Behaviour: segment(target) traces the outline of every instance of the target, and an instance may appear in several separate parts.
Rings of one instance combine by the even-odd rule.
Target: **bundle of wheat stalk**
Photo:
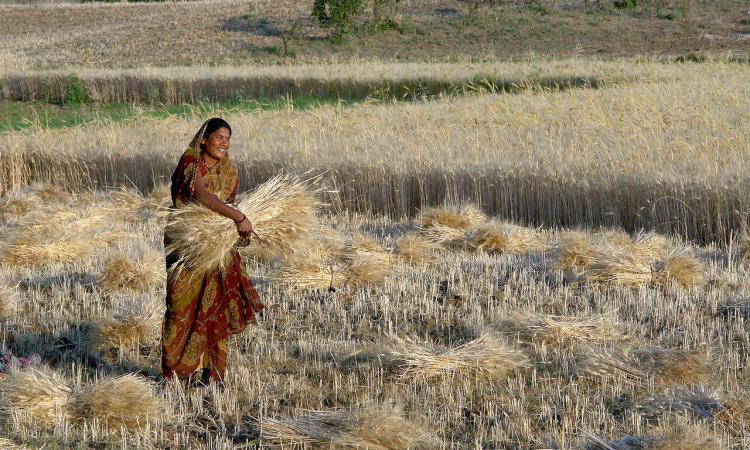
[[[261,439],[281,445],[288,444],[300,444],[313,448],[357,448],[377,450],[386,450],[431,448],[436,442],[434,435],[419,425],[405,418],[401,410],[390,406],[368,406],[354,409],[333,411],[317,411],[297,419],[279,418],[271,418],[263,419],[260,424]]]
[[[703,264],[685,250],[676,250],[662,261],[657,263],[653,276],[652,283],[656,285],[665,287],[672,283],[677,284],[685,288],[702,287],[705,283],[704,269]]]
[[[607,285],[619,285],[629,287],[636,287],[649,284],[652,280],[652,269],[650,265],[644,262],[631,253],[611,251],[613,252],[599,254],[591,260],[588,267],[583,273],[582,278],[589,283],[597,283]]]
[[[470,204],[462,207],[453,206],[426,208],[421,213],[419,224],[420,229],[427,229],[431,227],[439,226],[462,230],[466,230],[480,225],[486,222],[488,218],[484,213],[475,206]]]
[[[12,285],[0,282],[0,320],[6,319],[16,313],[18,304],[18,288],[16,285]]]
[[[396,242],[394,249],[394,254],[402,261],[409,264],[418,265],[427,263],[435,260],[435,251],[439,248],[436,244],[415,233],[411,233],[405,235]]]
[[[705,436],[704,434],[677,432],[666,436],[654,437],[625,436],[616,440],[608,440],[590,435],[590,442],[586,445],[585,450],[718,450],[722,448],[719,442],[714,438]]]
[[[317,190],[311,188],[309,182],[296,176],[279,175],[262,184],[249,194],[241,196],[237,206],[250,220],[258,236],[251,245],[261,245],[291,251],[294,243],[316,227],[319,203],[316,197]],[[225,268],[239,239],[235,224],[230,220],[213,212],[199,204],[188,204],[174,210],[170,215],[166,230],[172,242],[165,247],[166,255],[178,258],[174,268],[179,272],[185,269],[199,273]]]
[[[637,362],[641,369],[653,377],[657,383],[665,385],[682,384],[693,384],[702,382],[713,373],[712,363],[704,352],[675,350],[653,347],[636,350],[632,354],[632,359]]]
[[[27,419],[45,425],[50,425],[58,420],[63,420],[67,418],[68,408],[73,391],[68,382],[56,373],[47,373],[33,369],[27,370],[11,370],[0,385],[0,400],[2,404],[0,410],[5,415],[22,419]]]
[[[152,382],[133,374],[127,374],[114,378],[107,378],[85,387],[76,393],[70,404],[70,415],[75,420],[96,420],[111,426],[122,426],[130,428],[141,427],[158,419],[163,415],[161,403],[154,393],[155,387]]]
[[[583,343],[599,343],[623,339],[625,334],[621,327],[614,321],[605,315],[597,315],[585,317],[569,317],[545,315],[541,316],[532,316],[526,313],[516,312],[512,317],[501,324],[500,330],[504,333],[511,335],[524,342],[538,342],[561,347]]]
[[[100,286],[107,291],[112,292],[127,290],[138,292],[144,292],[163,283],[165,279],[164,264],[161,256],[148,246],[142,246],[137,250],[135,259],[128,256],[133,252],[120,251],[111,253],[104,262],[104,268],[97,281]]]
[[[492,221],[488,223],[471,228],[464,235],[461,240],[464,248],[473,251],[484,251],[490,253],[495,253],[520,254],[538,251],[544,248],[544,244],[537,233],[533,230],[509,223]]]
[[[36,233],[23,233],[17,236],[9,245],[5,247],[2,256],[2,262],[10,266],[25,267],[42,267],[54,264],[68,264],[79,261],[89,255],[93,249],[91,241],[82,236],[66,231],[60,231],[56,233],[41,236]]]
[[[292,285],[303,288],[322,289],[339,288],[345,285],[347,278],[342,262],[324,246],[316,242],[296,251],[293,255],[289,256],[283,265],[271,275],[271,279],[278,283]]]
[[[586,268],[597,258],[602,254],[601,250],[593,241],[590,234],[578,231],[572,231],[564,233],[560,238],[559,241],[553,248],[550,253],[555,267],[563,270],[574,269],[582,269]]]
[[[431,378],[451,374],[464,375],[487,380],[502,380],[514,372],[529,367],[529,361],[524,353],[509,346],[500,337],[490,334],[484,334],[478,338],[457,347],[449,349],[439,349],[429,345],[423,345],[413,340],[394,337],[384,353],[378,357],[386,366],[399,367],[403,375],[424,378]]]
[[[162,306],[145,302],[144,303],[132,305],[107,318],[100,319],[93,323],[91,329],[86,336],[86,345],[89,351],[95,354],[103,352],[113,348],[120,350],[135,350],[140,346],[154,346],[159,339],[164,312]]]

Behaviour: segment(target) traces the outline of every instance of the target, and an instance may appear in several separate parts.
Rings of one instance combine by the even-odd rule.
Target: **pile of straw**
[[[439,247],[431,241],[417,234],[411,233],[405,235],[396,242],[394,249],[394,254],[402,261],[409,264],[419,265],[431,262],[436,259],[435,252]]]
[[[10,266],[36,268],[56,264],[68,264],[81,261],[90,254],[93,250],[91,241],[78,234],[65,231],[60,231],[49,235],[27,232],[18,235],[4,250],[2,257],[2,262]]]
[[[11,370],[0,385],[0,411],[5,415],[31,420],[42,425],[49,426],[57,421],[68,417],[68,409],[73,391],[68,382],[62,377],[55,373],[48,373],[32,369],[27,370]]]
[[[316,411],[297,419],[281,418],[269,418],[260,421],[261,440],[274,442],[278,445],[293,444],[303,445],[313,448],[358,448],[376,450],[394,450],[432,448],[437,442],[435,436],[421,426],[405,418],[399,409],[388,406],[370,406],[347,410],[328,411]]]
[[[68,381],[55,372],[44,372],[33,369],[11,370],[0,385],[0,413],[21,420],[31,420],[38,425],[48,426],[61,421],[88,421],[95,420],[109,425],[129,427],[140,427],[161,416],[162,407],[154,392],[154,384],[134,374],[129,374],[114,378],[107,378],[75,390]]]
[[[155,346],[160,336],[164,313],[163,306],[144,302],[126,307],[110,317],[97,320],[92,324],[91,329],[86,336],[86,346],[90,352],[97,354],[114,348],[128,350],[134,350],[142,346]]]
[[[74,420],[95,420],[105,423],[109,426],[121,426],[129,428],[140,428],[162,416],[162,405],[158,398],[154,395],[155,387],[153,383],[134,374],[127,374],[114,378],[107,378],[85,387],[76,393],[73,400],[70,404],[71,415]]]
[[[319,239],[296,251],[293,255],[289,256],[281,267],[272,275],[272,279],[279,283],[291,284],[298,287],[318,289],[337,288],[345,286],[354,287],[381,285],[391,270],[391,256],[372,239],[359,236],[346,243],[343,239]]]
[[[654,347],[635,350],[631,357],[645,372],[654,377],[657,383],[666,385],[681,384],[695,384],[703,381],[712,374],[715,369],[705,353],[698,351],[690,351],[672,350]]]
[[[130,256],[131,252],[120,251],[111,253],[105,260],[102,273],[98,276],[97,281],[100,287],[109,292],[116,292],[126,290],[137,292],[145,292],[152,288],[163,284],[165,279],[164,266],[164,261],[151,247],[141,246],[136,253],[135,259]]]
[[[702,287],[706,284],[703,264],[694,257],[683,251],[675,251],[662,261],[657,263],[652,282],[656,285],[666,287],[673,283],[686,288]]]
[[[309,234],[318,225],[317,213],[320,204],[316,198],[317,190],[312,189],[307,181],[295,176],[285,176],[279,175],[260,185],[253,191],[241,197],[238,203],[238,209],[244,213],[252,223],[254,229],[258,236],[251,245],[263,245],[271,248],[292,251],[291,245]],[[188,204],[172,212],[169,217],[167,231],[173,242],[165,248],[167,254],[178,258],[175,270],[180,271],[186,269],[200,273],[226,267],[239,238],[235,225],[231,220],[213,212],[198,204]]]
[[[427,208],[421,211],[419,226],[422,230],[438,226],[461,230],[466,230],[484,224],[488,219],[486,215],[474,205],[470,204],[462,207],[452,206]]]
[[[467,231],[462,238],[463,247],[468,250],[475,251],[483,251],[488,253],[505,254],[520,254],[538,251],[544,248],[544,245],[538,234],[534,230],[509,223],[492,221],[472,228]]]
[[[720,450],[722,445],[714,438],[703,436],[693,433],[684,433],[680,432],[671,434],[667,436],[651,437],[625,436],[616,440],[608,440],[593,436],[590,437],[590,442],[586,445],[585,450]]]
[[[576,231],[571,231],[563,234],[557,244],[552,249],[550,253],[555,267],[562,270],[587,268],[595,259],[601,256],[602,251],[594,242],[588,233]]]
[[[603,315],[597,315],[585,317],[568,317],[547,315],[539,316],[532,316],[526,313],[516,312],[512,317],[501,324],[501,331],[527,343],[537,342],[562,347],[586,343],[599,343],[624,339],[626,335],[620,326],[611,319]]]
[[[14,315],[17,311],[19,295],[18,294],[18,287],[14,285],[13,286],[0,282],[0,319],[6,319]]]
[[[393,337],[385,350],[376,358],[386,367],[398,367],[404,376],[409,376],[421,378],[433,378],[452,374],[486,380],[503,380],[516,371],[529,367],[529,361],[525,354],[508,346],[500,337],[490,334],[484,334],[478,338],[457,347],[448,349],[440,349],[430,345],[424,345],[413,340]]]

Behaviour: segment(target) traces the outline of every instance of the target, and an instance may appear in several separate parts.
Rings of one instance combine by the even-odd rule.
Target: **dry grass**
[[[592,239],[591,234],[579,231],[570,231],[563,234],[556,245],[552,248],[550,253],[556,267],[563,270],[574,269],[582,269],[591,265],[593,261],[601,256],[601,250]]]
[[[541,315],[536,315],[520,312],[516,312],[510,319],[503,322],[499,328],[502,332],[527,343],[542,343],[553,346],[566,347],[573,345],[602,343],[614,341],[621,341],[627,337],[626,333],[623,327],[609,317],[601,315],[578,317],[572,317]]]
[[[632,357],[642,370],[653,376],[658,383],[667,385],[680,384],[696,384],[707,381],[708,377],[715,374],[716,369],[703,351],[693,351],[687,352],[679,350],[669,350],[661,348],[645,348],[633,352]]]
[[[385,405],[362,407],[350,410],[328,411],[317,411],[297,419],[276,418],[265,419],[260,423],[262,439],[282,445],[287,444],[304,444],[312,448],[364,448],[376,450],[393,450],[429,448],[436,443],[435,436],[419,425],[407,419],[399,409]]]
[[[12,316],[17,312],[19,297],[18,286],[0,283],[0,320],[7,319]]]
[[[68,409],[73,391],[68,382],[55,372],[47,373],[32,369],[30,370],[14,370],[7,374],[0,385],[0,398],[2,402],[2,411],[5,415],[31,419],[37,423],[50,425],[59,420],[67,417]]]
[[[703,436],[697,433],[680,433],[672,433],[668,436],[652,437],[626,436],[616,440],[607,440],[596,437],[592,437],[591,441],[585,448],[585,450],[719,450],[722,448],[719,442],[715,438]]]
[[[461,376],[486,380],[503,380],[517,371],[529,367],[529,359],[524,353],[509,346],[502,339],[490,334],[484,334],[478,338],[456,347],[448,349],[442,349],[429,345],[425,345],[411,339],[394,337],[385,352],[379,359],[385,360],[385,366],[393,367],[397,365],[402,371],[403,375],[423,379],[428,379],[443,376]]]
[[[83,237],[62,231],[52,235],[40,236],[35,233],[28,233],[15,237],[12,243],[3,249],[2,262],[10,266],[38,268],[54,264],[68,264],[80,261],[91,253],[91,242]]]
[[[118,377],[103,379],[78,391],[70,405],[73,418],[78,420],[85,419],[94,420],[104,423],[109,426],[134,428],[143,427],[163,417],[163,409],[160,399],[155,396],[155,386],[144,378],[133,374],[127,374]]]
[[[419,226],[421,229],[425,229],[436,226],[446,227],[460,230],[464,230],[484,224],[488,219],[486,215],[475,205],[466,205],[464,206],[451,206],[427,208],[421,211]]]
[[[538,234],[533,230],[513,224],[500,222],[492,222],[474,227],[467,231],[462,240],[465,248],[474,251],[484,251],[490,253],[505,254],[520,254],[538,251],[544,248],[544,243]]]
[[[257,235],[255,245],[260,245],[275,249],[291,251],[297,240],[309,235],[318,223],[317,212],[320,204],[315,197],[317,190],[310,187],[309,182],[299,177],[279,175],[258,186],[255,190],[239,199],[238,207],[250,220]],[[165,248],[167,255],[175,255],[179,258],[173,269],[179,271],[186,268],[197,273],[201,273],[225,267],[239,239],[235,225],[232,221],[211,211],[199,204],[189,204],[173,211],[170,215],[167,230],[173,242]]]
[[[411,233],[404,236],[397,241],[394,248],[394,253],[399,259],[408,264],[419,265],[431,262],[436,259],[435,251],[439,248],[435,243],[415,233]]]
[[[140,303],[136,301],[129,305],[125,305],[122,309],[110,317],[100,318],[93,323],[86,337],[86,349],[95,354],[105,352],[111,349],[118,349],[119,351],[136,350],[141,346],[152,346],[159,340],[164,312],[163,307],[149,303]]]
[[[702,263],[694,257],[684,252],[673,253],[657,265],[653,278],[653,282],[658,285],[667,286],[671,283],[675,283],[685,288],[699,288],[704,286],[706,282],[704,273],[705,269]]]
[[[131,257],[127,251],[112,252],[105,260],[103,269],[97,280],[99,285],[106,291],[115,292],[127,290],[139,293],[155,288],[165,281],[164,262],[160,256],[152,249],[146,246],[136,249],[135,259]]]

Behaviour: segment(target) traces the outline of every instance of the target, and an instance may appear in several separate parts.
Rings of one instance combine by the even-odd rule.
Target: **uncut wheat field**
[[[747,66],[726,61],[686,64],[637,61],[587,63],[571,60],[494,67],[524,83],[513,89],[478,88],[398,102],[374,98],[357,105],[223,114],[235,129],[231,154],[240,171],[242,190],[250,190],[282,171],[304,177],[321,202],[314,221],[281,251],[254,243],[241,252],[266,309],[258,324],[231,339],[226,389],[188,388],[160,377],[160,337],[165,295],[163,232],[170,201],[166,180],[202,117],[137,118],[125,123],[104,121],[60,130],[38,125],[0,135],[0,380],[0,448],[115,448],[226,449],[245,448],[701,450],[750,448],[750,333],[750,240],[746,235],[748,173]],[[556,89],[539,83],[541,65],[562,79],[580,78],[604,80]],[[461,67],[419,66],[440,76],[461,78]],[[416,68],[396,65],[380,68],[396,78]],[[376,66],[357,66],[340,76],[362,77]],[[315,72],[321,84],[340,82]]]

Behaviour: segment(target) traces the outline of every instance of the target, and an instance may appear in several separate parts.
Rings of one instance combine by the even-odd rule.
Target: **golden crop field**
[[[21,449],[429,449],[736,450],[750,448],[750,280],[750,197],[750,68],[741,54],[678,58],[678,51],[745,50],[746,13],[735,0],[706,1],[640,2],[631,8],[600,8],[592,2],[467,2],[450,0],[402,1],[401,29],[379,34],[357,32],[339,44],[330,43],[301,2],[218,2],[0,4],[0,327],[0,448]],[[240,253],[266,308],[257,324],[230,338],[226,386],[191,387],[161,376],[161,344],[166,292],[164,229],[180,221],[171,205],[168,182],[182,152],[204,119],[219,115],[232,125],[231,161],[238,167],[243,204],[263,203],[266,217],[249,216],[260,236]],[[180,235],[200,247],[206,264],[221,261],[227,250],[200,242],[213,228],[228,243],[237,239],[232,228],[203,208],[182,207],[185,217],[211,217],[202,223],[181,222]],[[295,20],[302,24],[292,43],[299,54],[279,56],[280,35]],[[640,55],[631,50],[651,45],[655,51]],[[272,239],[263,229],[282,229]]]

